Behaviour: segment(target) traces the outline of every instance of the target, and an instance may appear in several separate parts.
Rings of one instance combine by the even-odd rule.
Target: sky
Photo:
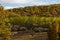
[[[60,4],[60,0],[0,0],[0,4],[3,6],[4,6],[5,9],[7,9],[19,7],[31,6],[38,5],[43,5],[56,4]]]

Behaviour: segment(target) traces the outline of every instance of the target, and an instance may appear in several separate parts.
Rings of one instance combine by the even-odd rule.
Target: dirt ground
[[[33,35],[29,34],[25,34],[20,36],[19,34],[14,36],[14,38],[13,36],[11,40],[47,40],[48,39],[47,34],[47,32],[39,32],[41,33],[36,33]]]

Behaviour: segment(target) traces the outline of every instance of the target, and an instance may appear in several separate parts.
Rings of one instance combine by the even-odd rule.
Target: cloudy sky
[[[0,0],[0,4],[4,6],[5,8],[6,9],[19,7],[29,6],[38,5],[42,5],[55,4],[60,4],[60,0]]]

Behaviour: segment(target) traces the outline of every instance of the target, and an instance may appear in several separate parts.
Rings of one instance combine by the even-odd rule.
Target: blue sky
[[[60,4],[60,0],[0,0],[0,4],[4,6],[5,9],[13,8],[20,7],[28,6],[39,5],[43,5],[56,4]]]

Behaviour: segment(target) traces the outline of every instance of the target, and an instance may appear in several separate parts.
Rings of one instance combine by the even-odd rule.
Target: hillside
[[[18,8],[10,9],[6,11],[13,12],[20,15],[21,16],[31,16],[35,15],[41,17],[56,17],[54,16],[59,17],[60,15],[60,4],[55,4],[51,5],[47,5],[37,6],[30,6]]]
[[[12,39],[12,40],[16,40],[19,39],[20,40],[21,39],[21,40],[24,40],[25,39],[25,40],[36,40],[37,39],[40,40],[40,39],[44,40],[44,39],[47,39],[47,38],[49,39],[52,38],[52,39],[54,38],[54,39],[57,39],[57,35],[54,34],[60,33],[60,29],[58,30],[58,32],[56,31],[57,29],[60,28],[59,26],[60,26],[60,4],[54,4],[54,5],[44,5],[44,6],[27,6],[27,7],[22,7],[22,8],[14,8],[14,9],[8,9],[8,10],[4,10],[4,7],[3,6],[0,6],[0,37],[2,37],[3,40],[6,39],[6,40],[11,40]],[[17,38],[17,39],[14,39]],[[49,38],[49,37],[51,37]],[[2,39],[0,38],[0,39]],[[17,37],[16,37],[17,36]]]

